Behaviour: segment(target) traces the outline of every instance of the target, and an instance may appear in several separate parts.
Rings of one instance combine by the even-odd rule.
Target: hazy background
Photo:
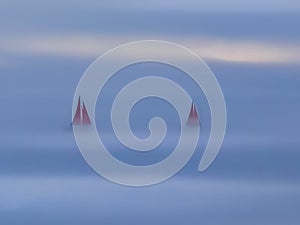
[[[0,3],[0,196],[0,224],[47,224],[52,225],[75,224],[186,224],[191,225],[198,224],[215,225],[220,224],[267,225],[296,225],[300,223],[299,209],[300,205],[300,138],[300,75],[300,4],[297,0],[281,1],[201,1],[124,1],[120,2],[102,1],[2,1]],[[227,132],[221,152],[210,168],[202,174],[196,171],[205,145],[205,134],[191,160],[177,175],[165,182],[150,187],[132,188],[111,183],[95,173],[85,162],[76,145],[70,125],[73,96],[80,77],[94,59],[108,50],[120,44],[141,39],[161,39],[176,42],[192,49],[203,57],[218,79],[226,100],[228,116]],[[204,102],[199,109],[204,131],[209,129],[209,112]],[[130,161],[130,156],[115,149],[117,156]],[[141,106],[139,115],[147,114]]]

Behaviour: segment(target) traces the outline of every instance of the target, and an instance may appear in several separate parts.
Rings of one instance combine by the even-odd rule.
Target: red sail
[[[76,110],[72,123],[74,125],[81,125],[81,106],[80,97],[79,97],[77,106]]]
[[[82,124],[85,125],[90,125],[91,123],[87,110],[83,101],[82,114]]]
[[[196,107],[195,106],[193,102],[190,110],[190,112],[187,123],[189,125],[199,125],[199,118]]]

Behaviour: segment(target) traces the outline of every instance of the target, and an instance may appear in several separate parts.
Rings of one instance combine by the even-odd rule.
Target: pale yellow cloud
[[[3,51],[15,54],[26,54],[30,55],[34,54],[39,55],[48,55],[68,57],[95,58],[112,48],[124,43],[144,39],[146,37],[110,36],[101,36],[93,35],[89,36],[79,35],[49,35],[45,36],[38,36],[9,39],[1,39],[0,48]],[[202,57],[208,59],[235,62],[258,63],[289,63],[300,62],[300,46],[289,46],[291,45],[265,43],[256,41],[236,41],[230,40],[208,39],[203,38],[201,39],[180,39],[164,37],[164,40],[172,41],[185,46],[189,48]],[[130,57],[130,53],[124,53],[118,57]],[[174,55],[172,56],[180,59],[180,55]],[[140,49],[135,49],[135,51],[143,51]]]
[[[300,62],[300,46],[291,46],[280,44],[276,44],[266,43],[255,41],[242,41],[208,40],[204,40],[197,42],[191,41],[191,47],[200,55],[205,58],[226,61],[238,62],[261,63],[279,63]]]

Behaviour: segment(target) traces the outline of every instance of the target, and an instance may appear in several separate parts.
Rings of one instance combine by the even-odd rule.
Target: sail
[[[91,124],[91,120],[90,119],[86,108],[84,103],[83,101],[82,114],[82,124],[85,125],[89,125]]]
[[[199,118],[196,107],[195,106],[193,102],[192,103],[188,119],[187,124],[190,125],[199,125]]]
[[[77,106],[76,110],[72,123],[74,125],[81,125],[81,104],[80,97],[79,97]]]

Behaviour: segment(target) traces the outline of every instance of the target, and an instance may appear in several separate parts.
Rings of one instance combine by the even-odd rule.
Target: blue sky
[[[300,32],[299,28],[300,14],[300,3],[294,0],[284,1],[225,1],[124,1],[123,2],[91,1],[22,1],[0,1],[0,98],[1,104],[0,125],[0,220],[9,225],[20,224],[126,224],[198,224],[202,222],[206,224],[296,224],[300,222],[298,211],[300,204],[299,181],[299,168],[300,88]],[[220,154],[210,168],[204,173],[198,174],[197,168],[207,137],[201,138],[199,147],[191,160],[182,171],[173,178],[159,185],[143,188],[130,188],[110,183],[95,173],[84,161],[77,147],[70,128],[72,100],[77,84],[84,71],[95,58],[111,48],[124,43],[142,39],[161,39],[175,42],[190,48],[203,57],[218,79],[224,93],[228,114],[227,133]],[[206,108],[201,108],[200,116],[207,117]],[[125,157],[123,152],[119,157]]]

